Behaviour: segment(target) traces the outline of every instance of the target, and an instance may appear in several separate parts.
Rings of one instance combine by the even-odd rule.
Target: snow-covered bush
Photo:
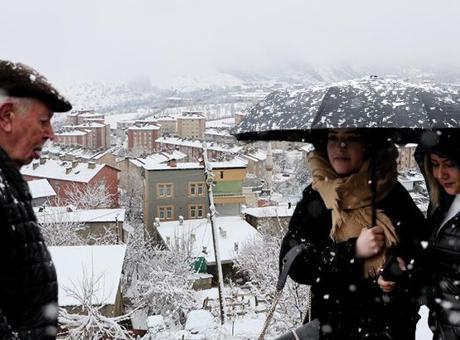
[[[246,284],[256,296],[265,298],[271,304],[276,292],[276,283],[278,279],[278,259],[282,235],[263,235],[263,241],[257,240],[244,244],[239,251],[235,264],[237,270],[245,276],[248,281]],[[279,335],[300,325],[305,318],[309,299],[309,287],[304,285],[300,285],[288,279],[281,298],[275,312],[270,326],[268,330],[269,334],[275,334]]]
[[[145,238],[142,226],[138,224],[130,236],[124,266],[124,296],[130,299],[133,306],[141,306],[150,315],[163,314],[166,323],[177,323],[183,310],[189,310],[195,306],[195,292],[192,288],[194,271],[193,266],[194,259],[185,251],[174,247],[170,250],[152,244],[150,240]]]

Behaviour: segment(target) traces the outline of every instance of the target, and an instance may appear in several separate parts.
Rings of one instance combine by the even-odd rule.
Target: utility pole
[[[220,257],[220,253],[219,242],[217,235],[216,228],[215,213],[216,213],[213,196],[213,192],[212,187],[213,187],[214,177],[212,171],[212,165],[208,162],[207,153],[207,146],[205,142],[203,142],[203,155],[204,167],[206,183],[208,190],[208,196],[210,219],[212,235],[215,258],[218,274],[218,290],[220,310],[220,314],[221,324],[224,324],[225,320],[225,302],[223,296],[224,291],[223,280],[223,275]]]

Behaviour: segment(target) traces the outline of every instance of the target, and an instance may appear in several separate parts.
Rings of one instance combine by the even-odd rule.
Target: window
[[[174,217],[174,206],[158,206],[157,210],[157,214],[160,220],[172,220]]]
[[[223,179],[224,177],[224,171],[220,171],[220,179]]]
[[[205,192],[204,183],[198,182],[191,182],[193,183],[189,183],[189,195],[192,196],[204,196],[205,194]]]
[[[203,218],[204,216],[204,205],[202,204],[198,204],[200,205],[190,205],[189,208],[189,218],[193,219],[198,218]]]
[[[173,183],[158,183],[157,186],[157,198],[166,198],[173,197],[174,195],[174,190]]]

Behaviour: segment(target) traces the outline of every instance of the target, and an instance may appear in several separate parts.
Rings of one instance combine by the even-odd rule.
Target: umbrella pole
[[[376,225],[376,196],[377,186],[376,163],[374,153],[372,149],[371,152],[370,162],[371,174],[370,188],[371,194],[371,226],[369,227],[372,227]],[[373,147],[370,148],[374,149]]]

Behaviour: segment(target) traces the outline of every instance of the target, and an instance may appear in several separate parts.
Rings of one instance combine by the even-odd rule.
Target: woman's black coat
[[[355,258],[355,248],[356,238],[336,244],[329,236],[332,222],[331,211],[327,209],[318,192],[314,191],[310,185],[304,190],[302,199],[298,204],[289,225],[289,229],[283,240],[280,253],[280,263],[285,254],[293,247],[302,242],[307,244],[307,251],[294,262],[289,275],[295,282],[311,285],[312,297],[312,318],[319,318],[321,325],[321,339],[394,339],[409,340],[415,338],[415,325],[419,317],[418,312],[419,306],[416,289],[417,257],[422,250],[422,241],[426,235],[424,216],[413,202],[409,194],[399,182],[382,201],[377,203],[377,208],[382,210],[391,219],[401,243],[392,251],[397,255],[403,257],[409,266],[408,274],[389,295],[385,295],[377,284],[376,279],[364,279],[363,260]]]
[[[429,265],[425,266],[431,279],[431,292],[428,303],[430,308],[430,325],[437,330],[434,332],[440,335],[442,339],[460,339],[460,220],[460,212],[449,220],[441,227],[443,219],[449,207],[453,197],[445,194],[443,198],[444,204],[429,215],[428,224],[432,229],[432,235],[430,239],[430,250]]]

